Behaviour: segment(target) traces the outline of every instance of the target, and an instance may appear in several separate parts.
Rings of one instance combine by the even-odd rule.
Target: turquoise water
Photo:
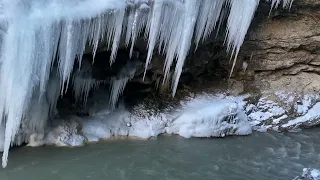
[[[242,137],[232,137],[213,139],[186,139],[176,136],[163,136],[159,137],[155,140],[140,141],[136,140],[115,140],[92,144],[79,148],[67,148],[45,147],[31,148],[27,147],[15,148],[10,152],[8,168],[0,170],[0,180],[35,180],[39,179],[50,180],[82,180],[80,179],[108,180],[221,180],[231,179],[242,180],[254,179],[259,180],[286,180],[291,179],[300,174],[304,167],[320,168],[320,129],[315,129],[297,133],[282,134],[278,133],[255,133],[250,136]]]

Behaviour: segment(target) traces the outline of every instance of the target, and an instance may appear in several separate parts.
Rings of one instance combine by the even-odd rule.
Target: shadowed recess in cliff
[[[137,38],[143,31],[148,43],[148,52],[145,64],[146,69],[150,62],[154,50],[157,44],[160,51],[166,55],[165,68],[165,82],[169,79],[170,68],[176,58],[176,64],[173,76],[172,89],[175,94],[179,79],[185,59],[189,51],[194,35],[196,45],[202,39],[207,38],[218,22],[222,11],[230,12],[227,18],[226,42],[232,57],[236,58],[258,4],[260,0],[242,0],[240,5],[240,0],[190,0],[186,1],[178,0],[69,0],[65,1],[55,0],[2,0],[0,20],[3,31],[2,38],[0,82],[1,91],[0,96],[0,108],[2,112],[0,120],[5,128],[5,138],[2,162],[3,167],[7,166],[7,161],[9,148],[13,143],[20,128],[26,128],[25,124],[31,124],[31,129],[24,130],[42,132],[48,118],[49,108],[54,106],[59,96],[58,91],[62,95],[67,91],[76,59],[80,67],[87,44],[92,46],[94,56],[100,42],[106,41],[106,45],[111,51],[110,64],[114,63],[121,37],[125,37],[125,43],[133,47]],[[129,76],[120,82],[114,81],[113,89],[115,99],[111,101],[112,105],[134,72]],[[92,84],[80,85],[75,78],[76,92],[81,91],[87,92]],[[272,0],[273,6],[277,6],[282,1],[286,8],[293,0]],[[51,82],[60,86],[50,86],[50,76],[56,77]],[[47,109],[35,111],[33,106],[38,106]],[[54,64],[57,68],[52,68]]]

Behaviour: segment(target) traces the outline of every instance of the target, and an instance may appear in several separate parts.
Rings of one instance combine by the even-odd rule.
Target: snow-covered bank
[[[136,112],[130,112],[121,106],[110,114],[110,111],[98,111],[87,117],[83,117],[71,116],[66,119],[70,123],[62,123],[50,129],[43,139],[37,139],[32,137],[31,142],[27,145],[36,146],[46,144],[54,144],[58,146],[74,146],[83,145],[85,139],[90,142],[97,141],[101,139],[105,139],[121,137],[127,137],[147,139],[147,138],[156,137],[160,134],[176,134],[187,138],[194,137],[222,137],[230,135],[247,135],[252,133],[251,127],[244,112],[242,104],[236,100],[228,97],[222,98],[218,96],[201,95],[201,96],[181,102],[181,106],[175,109],[169,108],[163,112],[156,113],[152,114],[148,113],[146,107],[138,106]]]
[[[136,106],[133,111],[129,111],[121,106],[111,113],[106,107],[105,101],[97,102],[90,110],[90,116],[83,117],[73,116],[68,117],[56,122],[61,122],[48,130],[46,135],[42,139],[36,138],[40,135],[33,135],[29,146],[35,146],[47,144],[53,144],[59,146],[76,146],[83,145],[87,142],[94,142],[102,139],[119,138],[123,137],[145,139],[156,137],[161,134],[175,134],[186,138],[195,137],[222,137],[232,135],[247,135],[251,134],[253,130],[264,132],[268,130],[285,131],[294,131],[308,123],[312,126],[318,122],[320,114],[319,103],[317,103],[317,96],[304,96],[304,101],[296,100],[289,94],[282,92],[278,92],[271,95],[279,97],[282,101],[270,100],[271,94],[262,97],[255,103],[250,101],[250,95],[233,97],[235,96],[201,94],[191,98],[187,98],[181,101],[179,106],[169,107],[163,111],[157,112],[141,104]],[[287,102],[287,106],[283,105]]]

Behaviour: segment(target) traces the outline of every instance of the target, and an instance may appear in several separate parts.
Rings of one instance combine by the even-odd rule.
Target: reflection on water
[[[9,164],[7,168],[0,170],[0,180],[15,180],[26,179],[35,180],[39,179],[52,180],[69,180],[92,179],[97,180],[101,179],[108,180],[178,180],[224,180],[229,179],[246,180],[250,179],[265,180],[286,180],[291,179],[300,174],[304,167],[309,167],[320,168],[320,132],[318,128],[300,133],[278,134],[280,133],[256,133],[246,137],[231,137],[215,139],[186,139],[175,136],[168,137],[163,135],[156,140],[141,141],[127,140],[120,140],[108,141],[97,144],[92,144],[79,148],[61,148],[49,147],[31,148],[25,147],[12,150],[9,157]]]

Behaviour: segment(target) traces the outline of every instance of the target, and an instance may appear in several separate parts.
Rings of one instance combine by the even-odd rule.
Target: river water
[[[320,168],[320,129],[315,129],[296,133],[255,133],[249,136],[243,137],[233,137],[210,139],[186,139],[176,136],[161,136],[154,140],[147,140],[143,141],[135,140],[112,140],[94,144],[90,144],[84,147],[78,148],[68,148],[44,147],[32,148],[26,147],[16,148],[11,151],[9,157],[9,164],[7,168],[0,170],[0,180],[35,180],[39,179],[48,180],[80,180],[84,179],[103,180],[221,180],[246,180],[250,179],[261,180],[290,180],[299,175],[304,167]]]

